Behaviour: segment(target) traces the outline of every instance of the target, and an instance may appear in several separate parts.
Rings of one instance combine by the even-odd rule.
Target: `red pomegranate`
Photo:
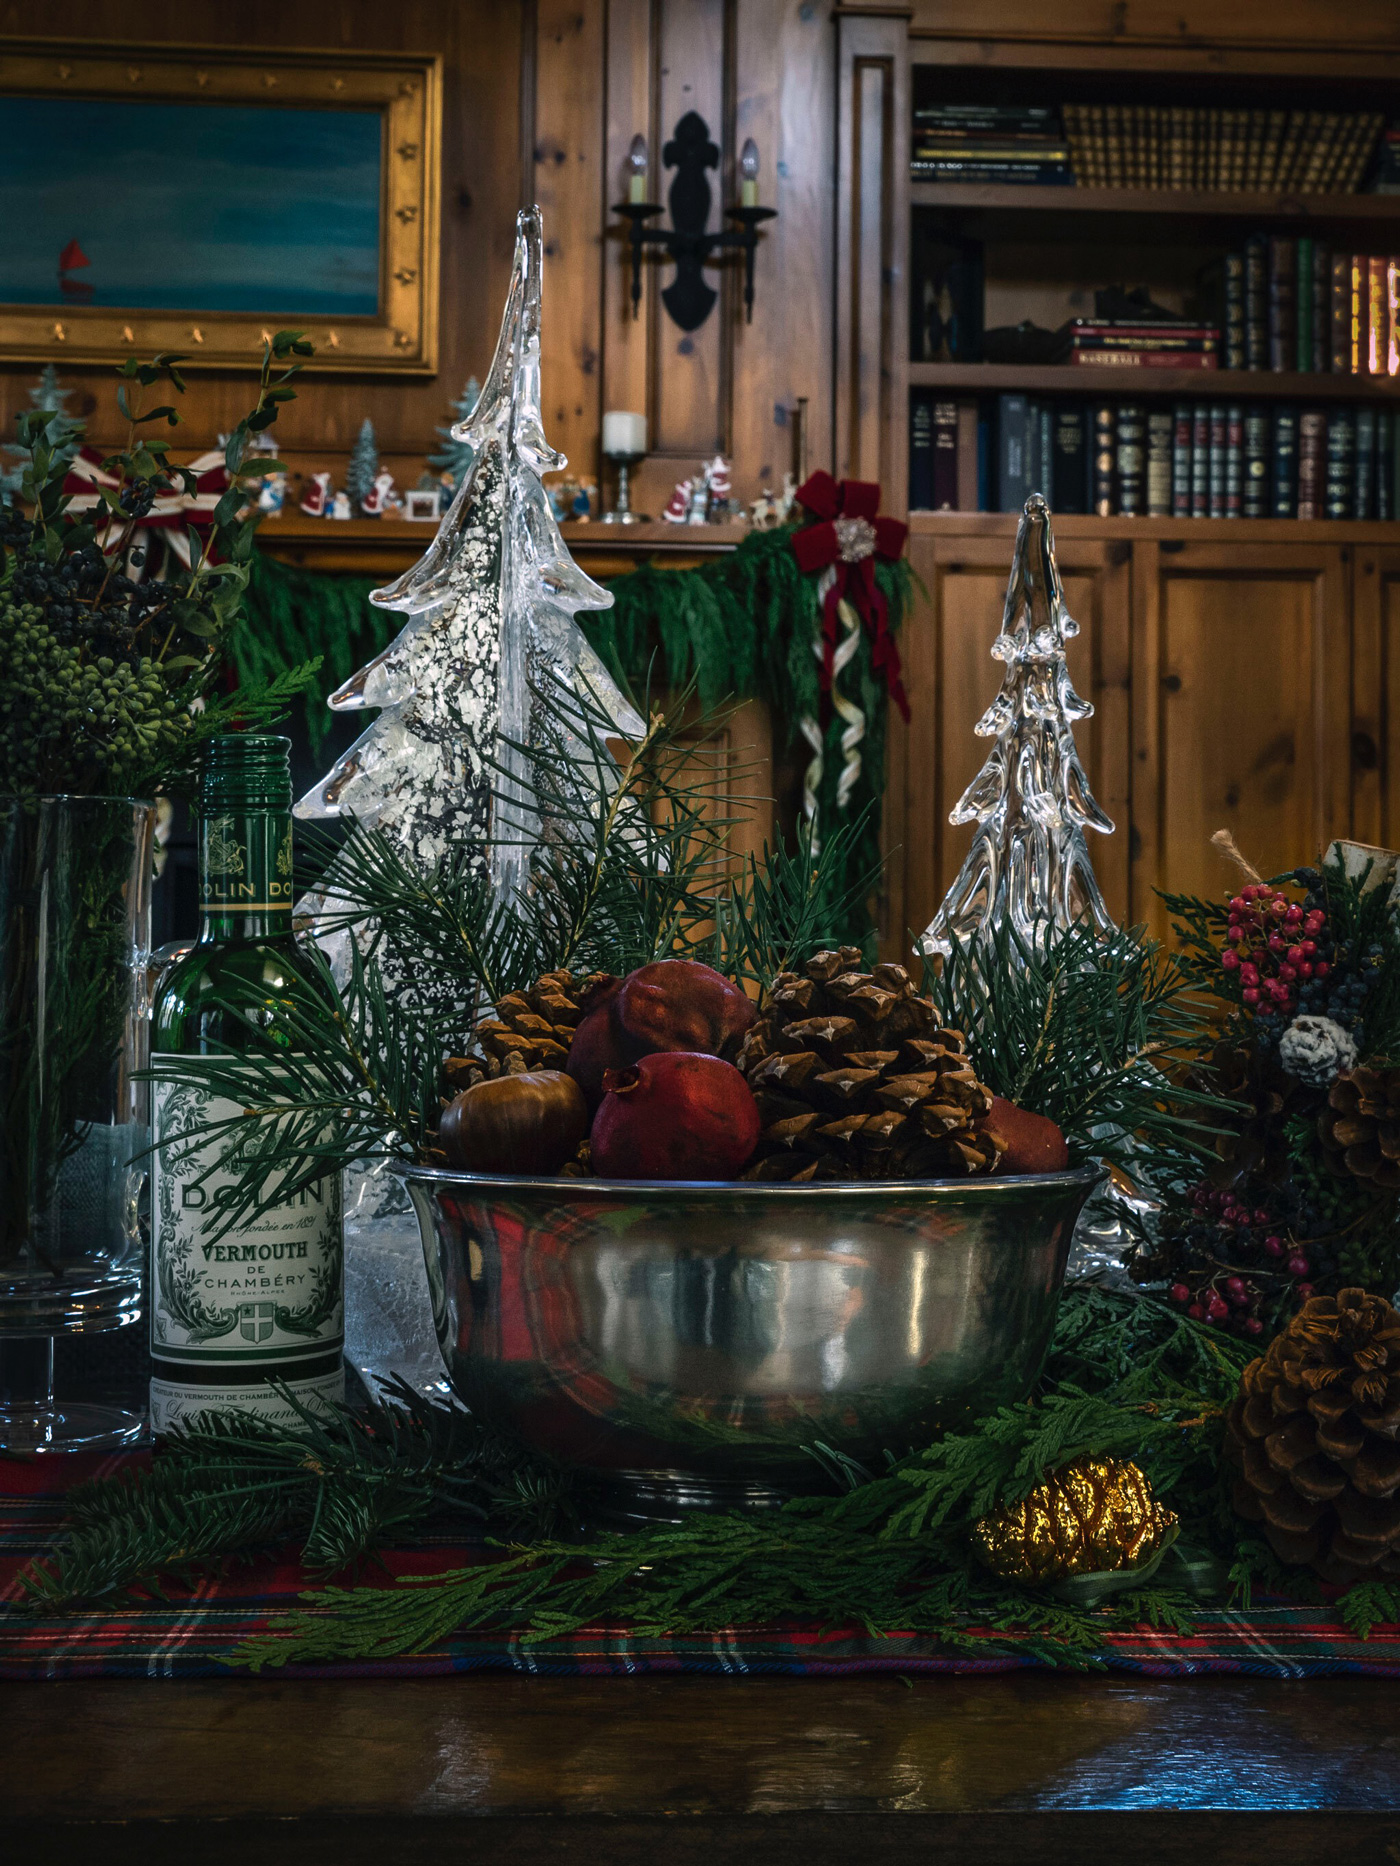
[[[990,1109],[979,1125],[1005,1143],[1005,1151],[1000,1158],[996,1170],[1001,1175],[1034,1174],[1064,1171],[1069,1163],[1065,1137],[1058,1125],[1047,1117],[1032,1113],[1001,1097],[994,1097]]]
[[[605,1094],[590,1131],[594,1173],[603,1178],[712,1181],[733,1179],[751,1156],[762,1128],[758,1107],[741,1072],[729,1063],[704,1052],[667,1051],[640,1058],[636,1063],[607,1071],[603,1083]]]
[[[695,961],[669,960],[649,964],[632,972],[617,989],[594,1004],[576,1030],[566,1067],[593,1102],[601,1095],[604,1071],[626,1067],[647,1055],[673,1051],[719,1054],[735,1048],[754,1018],[755,1007],[742,990],[711,967]]]

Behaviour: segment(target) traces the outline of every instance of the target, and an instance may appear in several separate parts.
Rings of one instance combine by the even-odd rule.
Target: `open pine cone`
[[[474,1029],[471,1054],[447,1059],[443,1067],[443,1079],[454,1093],[500,1075],[564,1069],[575,1029],[600,993],[616,982],[610,974],[600,973],[577,977],[566,970],[543,974],[529,989],[504,995],[495,1007],[495,1014],[482,1020]]]
[[[1234,1502],[1239,1515],[1261,1524],[1274,1551],[1286,1563],[1311,1566],[1326,1580],[1342,1584],[1363,1578],[1400,1575],[1400,1312],[1384,1299],[1349,1288],[1336,1297],[1314,1297],[1242,1376],[1240,1391],[1228,1417],[1224,1450],[1235,1471]]]
[[[756,1097],[765,1126],[746,1179],[787,1181],[928,1178],[991,1173],[1006,1144],[979,1127],[993,1099],[972,1069],[962,1032],[941,1027],[933,1001],[917,995],[904,967],[884,963],[865,973],[858,948],[845,947],[817,954],[799,970],[778,975],[766,1009],[747,1034],[737,1061]]]
[[[1334,1173],[1353,1176],[1387,1190],[1400,1189],[1400,1071],[1359,1066],[1337,1077],[1328,1092],[1328,1104],[1318,1118],[1318,1131],[1326,1163]]]

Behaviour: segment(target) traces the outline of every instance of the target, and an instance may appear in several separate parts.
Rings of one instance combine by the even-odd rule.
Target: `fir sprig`
[[[1207,1154],[1216,1121],[1234,1111],[1232,1104],[1169,1079],[1168,1068],[1199,1045],[1207,1025],[1199,994],[1182,969],[1138,928],[1105,934],[1088,924],[1046,929],[1043,941],[1028,941],[1007,918],[968,942],[956,940],[939,974],[929,963],[925,981],[946,1021],[965,1032],[978,1075],[995,1093],[1057,1121],[1075,1151],[1132,1163],[1140,1158],[1133,1137],[1150,1142],[1164,1159]]]
[[[68,1493],[68,1538],[53,1559],[32,1565],[23,1578],[23,1596],[31,1606],[51,1611],[114,1600],[172,1579],[185,1581],[237,1557],[251,1556],[293,1541],[306,1568],[329,1575],[436,1522],[513,1524],[534,1532],[570,1521],[567,1480],[546,1461],[528,1456],[485,1431],[456,1407],[427,1401],[399,1382],[390,1397],[354,1414],[342,1408],[330,1417],[305,1409],[286,1388],[277,1389],[298,1420],[287,1428],[239,1414],[209,1414],[200,1424],[170,1435],[152,1469],[94,1481]]]

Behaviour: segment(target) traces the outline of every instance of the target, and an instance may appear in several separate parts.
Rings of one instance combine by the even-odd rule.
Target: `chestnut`
[[[551,1177],[575,1156],[588,1130],[589,1113],[582,1091],[572,1077],[562,1071],[537,1071],[506,1075],[480,1082],[458,1094],[441,1114],[438,1143],[452,1168],[479,1173]]]

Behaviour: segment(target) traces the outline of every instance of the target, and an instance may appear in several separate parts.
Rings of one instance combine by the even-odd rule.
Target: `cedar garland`
[[[692,570],[664,570],[649,562],[609,583],[614,607],[577,617],[589,640],[613,673],[635,696],[650,684],[678,692],[692,682],[706,712],[732,699],[766,701],[789,746],[801,744],[798,723],[802,716],[824,718],[817,651],[821,622],[815,579],[801,572],[790,546],[790,528],[750,533],[734,551]],[[321,655],[333,689],[387,645],[396,631],[396,618],[368,602],[376,579],[291,568],[260,553],[254,556],[243,625],[235,632],[230,654],[244,686]],[[862,824],[845,857],[848,872],[832,878],[837,895],[877,868],[880,858],[880,815],[885,782],[886,692],[872,668],[869,637],[862,634],[857,654],[842,676],[843,689],[866,716],[861,772],[843,816],[836,813],[836,788],[841,766],[839,717],[826,719],[825,767],[819,800],[821,834],[829,837],[843,820]],[[910,599],[913,571],[902,561],[876,564],[876,580],[888,603],[891,628],[898,632]],[[308,696],[305,722],[313,751],[319,750],[330,724],[326,709]],[[844,933],[854,944],[866,941],[872,925],[868,909]]]

